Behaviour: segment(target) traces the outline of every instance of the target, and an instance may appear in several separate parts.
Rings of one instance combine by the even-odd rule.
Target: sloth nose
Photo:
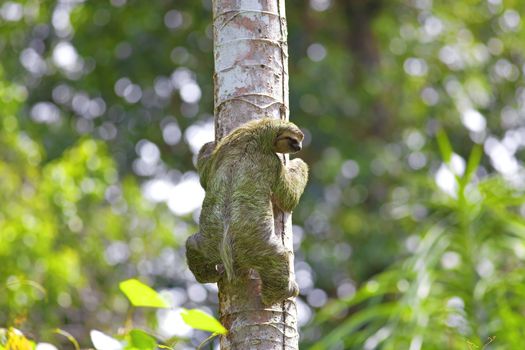
[[[302,148],[302,143],[295,140],[291,143],[291,148],[296,152],[300,151]]]

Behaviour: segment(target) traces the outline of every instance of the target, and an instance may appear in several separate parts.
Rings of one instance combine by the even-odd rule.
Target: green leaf
[[[439,129],[436,134],[436,137],[442,159],[443,159],[444,163],[449,164],[450,161],[452,157],[453,151],[451,144],[447,135],[443,129]]]
[[[477,144],[473,146],[473,147],[468,160],[467,167],[464,177],[466,178],[466,181],[469,181],[471,176],[476,170],[477,169],[483,155],[483,150],[481,146]]]
[[[227,330],[217,319],[210,315],[209,315],[202,311],[197,309],[190,309],[192,310],[183,309],[181,315],[185,323],[193,328],[211,332],[219,334],[226,334]]]
[[[129,300],[133,306],[140,307],[169,308],[169,306],[165,300],[154,290],[148,286],[139,281],[135,279],[130,279],[125,281],[124,281],[119,284],[120,289],[126,296]]]
[[[150,335],[144,331],[137,329],[132,329],[129,334],[129,345],[127,348],[137,349],[144,350],[155,350],[157,347],[157,343],[155,339]]]

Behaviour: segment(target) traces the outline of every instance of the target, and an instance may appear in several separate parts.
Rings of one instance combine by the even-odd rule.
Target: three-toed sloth
[[[306,184],[308,176],[308,166],[300,159],[292,159],[286,167],[275,153],[295,153],[301,149],[304,135],[297,126],[290,122],[267,118],[249,122],[234,130],[216,144],[211,142],[203,146],[198,155],[197,166],[201,184],[206,192],[200,217],[200,232],[193,235],[186,241],[186,254],[189,267],[200,283],[217,282],[222,275],[217,268],[221,264],[230,282],[240,269],[254,269],[259,273],[262,283],[261,295],[263,303],[270,305],[296,295],[299,291],[296,282],[290,279],[290,259],[283,245],[282,238],[276,235],[274,227],[274,205],[286,212],[291,212],[297,204]]]

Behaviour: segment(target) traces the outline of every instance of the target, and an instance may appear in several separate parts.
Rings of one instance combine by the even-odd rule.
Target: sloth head
[[[298,127],[294,124],[290,122],[284,121],[278,121],[274,140],[273,145],[273,151],[277,153],[294,153],[300,151],[302,148],[302,142],[304,138],[304,135]]]
[[[305,136],[296,125],[288,121],[267,118],[255,120],[246,123],[225,137],[221,142],[222,145],[239,145],[245,143],[255,142],[255,148],[263,152],[282,153],[294,153],[302,150],[302,142]]]
[[[266,142],[271,141],[271,151],[277,153],[292,153],[299,152],[302,147],[302,142],[304,138],[304,135],[300,129],[294,124],[284,120],[274,119],[264,119],[259,122],[263,125],[266,124],[267,128],[264,128],[269,132],[266,136]]]

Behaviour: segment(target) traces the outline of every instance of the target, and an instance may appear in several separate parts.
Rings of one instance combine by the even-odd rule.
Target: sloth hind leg
[[[208,257],[204,254],[202,249],[204,237],[200,232],[189,237],[186,242],[186,255],[189,267],[199,283],[215,283],[220,279],[220,275],[216,268],[216,264]]]
[[[254,267],[258,272],[262,280],[261,296],[262,300],[265,305],[271,305],[282,301],[288,298],[298,296],[299,290],[297,283],[294,280],[290,278],[290,261],[288,256],[285,251],[280,251],[274,247],[272,250],[266,250],[259,256],[255,256],[256,267]]]

